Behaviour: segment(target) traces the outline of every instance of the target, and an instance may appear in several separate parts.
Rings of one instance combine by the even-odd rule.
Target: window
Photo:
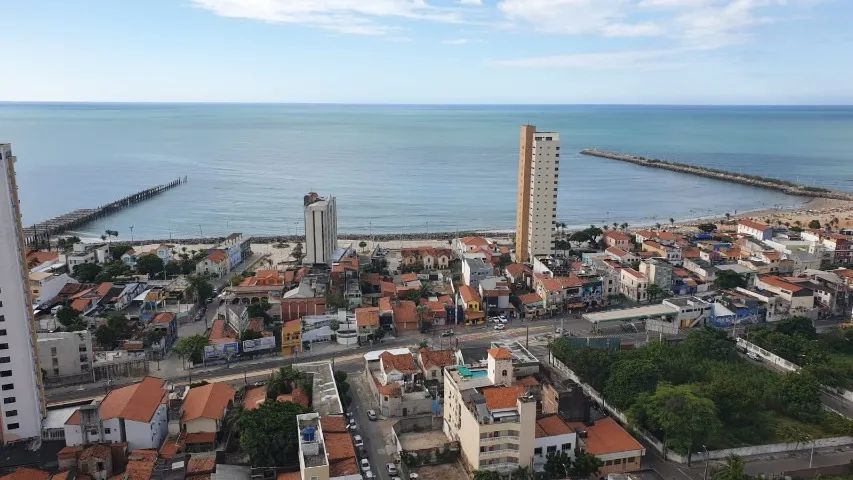
[[[542,448],[540,447],[538,447],[534,449],[534,455],[542,456]]]
[[[0,335],[5,335],[7,334],[7,330],[5,329],[0,329]],[[0,315],[0,321],[4,320],[2,315]]]
[[[3,403],[6,404],[8,404],[15,403],[16,399],[15,397],[7,397],[3,399]]]
[[[53,375],[58,376],[59,374],[59,368],[57,367],[58,368],[53,368]]]
[[[11,424],[7,424],[7,429],[10,430],[18,429],[19,428],[19,424],[17,423],[9,423]]]
[[[18,413],[17,410],[13,409],[14,410],[8,410],[6,413],[6,417],[10,417],[17,416]]]
[[[12,371],[10,370],[2,370],[4,371],[0,371],[0,377],[8,377],[12,376]]]
[[[556,446],[548,446],[547,448],[547,452],[549,455],[552,454],[556,453]]]
[[[507,376],[507,372],[508,374],[507,370],[502,370],[502,376],[505,376],[503,377]]]
[[[51,354],[52,356],[56,356],[57,354],[57,348],[55,347],[51,347]]]
[[[570,443],[564,443],[562,446],[562,450],[565,451],[570,451],[572,448],[572,444]]]
[[[10,363],[10,357],[6,356],[7,357],[0,357],[0,363]]]
[[[3,384],[1,388],[2,388],[3,391],[6,391],[14,389],[14,384],[10,383],[11,384]]]
[[[111,429],[109,428],[104,428],[104,434],[108,435],[111,434]]]
[[[5,350],[9,348],[9,347],[8,343],[0,343],[0,350]]]

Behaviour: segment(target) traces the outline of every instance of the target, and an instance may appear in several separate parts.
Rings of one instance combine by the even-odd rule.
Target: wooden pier
[[[90,209],[79,209],[39,223],[23,229],[26,245],[31,246],[38,245],[52,236],[58,235],[94,220],[116,212],[128,207],[146,200],[187,182],[187,177],[183,176],[167,183],[148,188],[96,208]]]
[[[785,180],[722,170],[706,167],[645,157],[631,154],[593,149],[584,149],[580,153],[585,155],[628,162],[642,166],[662,169],[756,187],[775,190],[786,194],[799,196],[829,198],[840,200],[853,200],[853,193],[800,184]]]

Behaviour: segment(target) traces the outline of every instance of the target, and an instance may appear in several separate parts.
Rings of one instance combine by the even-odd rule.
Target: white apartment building
[[[530,467],[536,442],[536,401],[525,386],[516,384],[511,352],[504,348],[493,348],[488,351],[486,366],[458,366],[446,367],[444,377],[444,390],[443,431],[450,440],[459,442],[462,456],[470,471],[479,470],[490,470],[508,474],[520,467]]]
[[[516,257],[518,262],[530,262],[534,256],[552,254],[554,250],[554,241],[553,234],[556,221],[556,215],[560,146],[559,134],[555,132],[537,132],[534,126],[527,125],[521,128],[516,229]]]
[[[304,196],[305,256],[303,260],[303,264],[331,264],[333,254],[337,246],[337,217],[335,197],[323,198],[313,191]]]
[[[0,389],[0,398],[0,443],[5,444],[41,436],[42,424],[45,412],[35,334],[32,301],[30,297],[29,273],[25,260],[25,250],[14,165],[15,160],[9,144],[0,144]]]
[[[39,362],[46,377],[60,377],[76,375],[91,371],[94,358],[90,331],[85,330],[72,332],[38,333],[38,344]]]

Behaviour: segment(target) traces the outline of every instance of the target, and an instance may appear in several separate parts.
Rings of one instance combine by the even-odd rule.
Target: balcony
[[[504,457],[508,456],[517,457],[518,453],[518,448],[504,448],[502,449],[494,450],[490,451],[480,452],[480,459],[484,459],[500,457]]]
[[[520,438],[518,435],[504,435],[496,437],[481,437],[480,442],[481,445],[493,445],[497,443],[512,442],[517,443]]]

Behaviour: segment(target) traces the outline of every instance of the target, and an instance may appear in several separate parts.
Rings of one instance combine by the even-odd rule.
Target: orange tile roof
[[[442,368],[448,366],[456,365],[456,358],[453,350],[433,350],[426,348],[421,348],[419,351],[420,360],[425,368],[437,367]]]
[[[209,456],[203,457],[191,457],[186,466],[186,474],[198,474],[211,473],[216,470],[216,462],[215,457]]]
[[[183,440],[183,436],[173,439],[167,439],[164,443],[159,450],[159,455],[161,458],[170,459],[174,458],[180,453],[184,451],[185,446]]]
[[[511,263],[505,267],[506,272],[513,277],[517,277],[524,274],[530,274],[531,270],[529,266],[519,263]]]
[[[749,228],[755,229],[760,231],[764,231],[768,230],[772,228],[771,226],[764,223],[755,221],[747,218],[738,220],[738,225],[743,225]]]
[[[169,324],[177,316],[171,312],[161,312],[154,317],[153,322],[161,324]]]
[[[796,293],[802,290],[804,288],[794,284],[786,281],[779,277],[774,275],[763,275],[759,276],[759,280],[767,284]]]
[[[157,451],[153,450],[134,450],[130,455],[125,471],[124,477],[128,480],[150,480],[157,461]]]
[[[497,347],[495,348],[490,348],[488,351],[488,355],[498,360],[512,360],[512,353],[508,349],[501,347]]]
[[[473,302],[481,302],[480,296],[474,288],[468,285],[462,285],[459,289],[459,291],[463,301],[466,303]]]
[[[19,467],[11,473],[1,477],[0,480],[48,480],[51,475],[47,472],[38,469],[26,467]]]
[[[358,327],[369,326],[379,326],[379,309],[376,307],[362,307],[355,309],[356,322]]]
[[[218,319],[213,322],[208,338],[211,343],[230,343],[234,341],[236,337],[235,335],[227,325],[225,319]]]
[[[569,434],[574,432],[574,429],[558,415],[554,414],[540,418],[536,420],[536,430],[535,437],[538,438]]]
[[[622,271],[638,279],[646,279],[646,276],[642,273],[632,268],[624,268]]]
[[[379,355],[379,358],[383,364],[385,371],[395,370],[401,373],[416,373],[418,370],[413,358],[411,354],[405,353],[396,355],[386,351]]]
[[[99,413],[102,420],[108,420],[112,418],[122,418],[126,420],[136,421],[145,423],[149,422],[157,410],[164,401],[167,393],[164,387],[165,380],[155,377],[145,377],[141,382],[110,391],[100,404]]]
[[[392,282],[386,281],[380,281],[380,289],[382,294],[389,294],[393,296],[397,294],[397,289],[396,285]]]
[[[58,459],[65,459],[76,458],[78,454],[82,451],[82,447],[78,446],[66,446],[61,449],[57,454]]]
[[[224,417],[226,408],[233,400],[236,392],[230,385],[223,383],[211,383],[206,385],[201,386],[190,389],[184,401],[183,406],[182,421],[186,422],[201,418],[220,420]]]
[[[295,387],[290,394],[281,394],[276,397],[276,402],[289,402],[298,404],[303,406],[307,408],[310,407],[310,401],[306,393],[299,387]]]
[[[58,260],[59,252],[37,251],[31,251],[26,254],[26,260],[28,265],[39,265],[46,262],[51,261]]]
[[[81,423],[81,415],[79,411],[80,410],[75,410],[73,414],[66,420],[65,425],[80,425]]]
[[[535,377],[531,376],[526,376],[516,379],[516,384],[521,385],[528,387],[536,386],[540,385],[539,381]]]
[[[99,284],[95,291],[97,296],[99,297],[103,297],[107,295],[112,287],[113,287],[113,283],[109,282],[105,282],[100,284]]]
[[[278,473],[276,477],[276,480],[300,480],[301,478],[301,474],[298,470],[294,472],[288,472]]]
[[[211,249],[208,253],[206,257],[208,259],[215,263],[221,263],[227,260],[228,258],[227,252],[225,250],[217,249]]]
[[[412,301],[408,300],[404,300],[393,306],[393,312],[395,325],[399,329],[404,329],[417,328],[418,316],[417,305]]]
[[[411,273],[407,273],[400,275],[400,278],[401,282],[406,283],[417,281],[418,281],[418,277],[416,273],[410,272]]]
[[[401,388],[399,384],[395,382],[390,383],[387,385],[382,385],[375,376],[371,374],[374,384],[381,395],[390,397],[394,398],[398,398],[401,396],[402,392]]]
[[[605,252],[609,253],[620,258],[628,255],[629,252],[621,248],[613,246],[605,248]]]
[[[617,241],[624,242],[630,242],[631,238],[628,234],[622,232],[616,231],[608,231],[604,233],[604,238],[610,238]]]
[[[482,237],[478,236],[467,236],[460,239],[460,242],[470,247],[479,247],[488,246],[489,244],[488,240]]]
[[[591,426],[586,426],[582,423],[572,422],[569,425],[578,430],[585,430],[587,434],[585,449],[587,453],[594,455],[602,455],[632,451],[645,449],[641,443],[632,437],[629,433],[610,417],[606,417],[598,420]]]
[[[519,296],[519,301],[523,304],[530,304],[540,302],[544,299],[537,293],[533,292],[533,293],[526,294]]]
[[[267,387],[264,385],[252,388],[246,391],[242,404],[244,410],[255,410],[266,401],[267,393]]]
[[[483,388],[482,393],[485,398],[487,407],[492,410],[515,408],[519,397],[527,391],[527,387],[523,386],[516,385],[512,386],[492,387]]]
[[[393,311],[393,308],[389,297],[381,297],[379,300],[378,306],[380,313],[390,312]]]
[[[282,328],[282,333],[294,333],[301,332],[301,320],[295,319],[297,320],[292,320],[285,322]]]
[[[94,444],[87,447],[81,452],[79,459],[81,461],[87,460],[91,458],[98,459],[103,459],[110,458],[112,453],[110,447],[104,444]]]
[[[240,284],[240,286],[279,286],[284,284],[287,277],[287,275],[283,278],[278,270],[257,270],[253,276],[245,278]],[[290,275],[292,281],[293,272],[291,270]]]
[[[70,307],[74,310],[78,312],[83,313],[88,309],[92,301],[88,298],[79,298],[71,301]]]

